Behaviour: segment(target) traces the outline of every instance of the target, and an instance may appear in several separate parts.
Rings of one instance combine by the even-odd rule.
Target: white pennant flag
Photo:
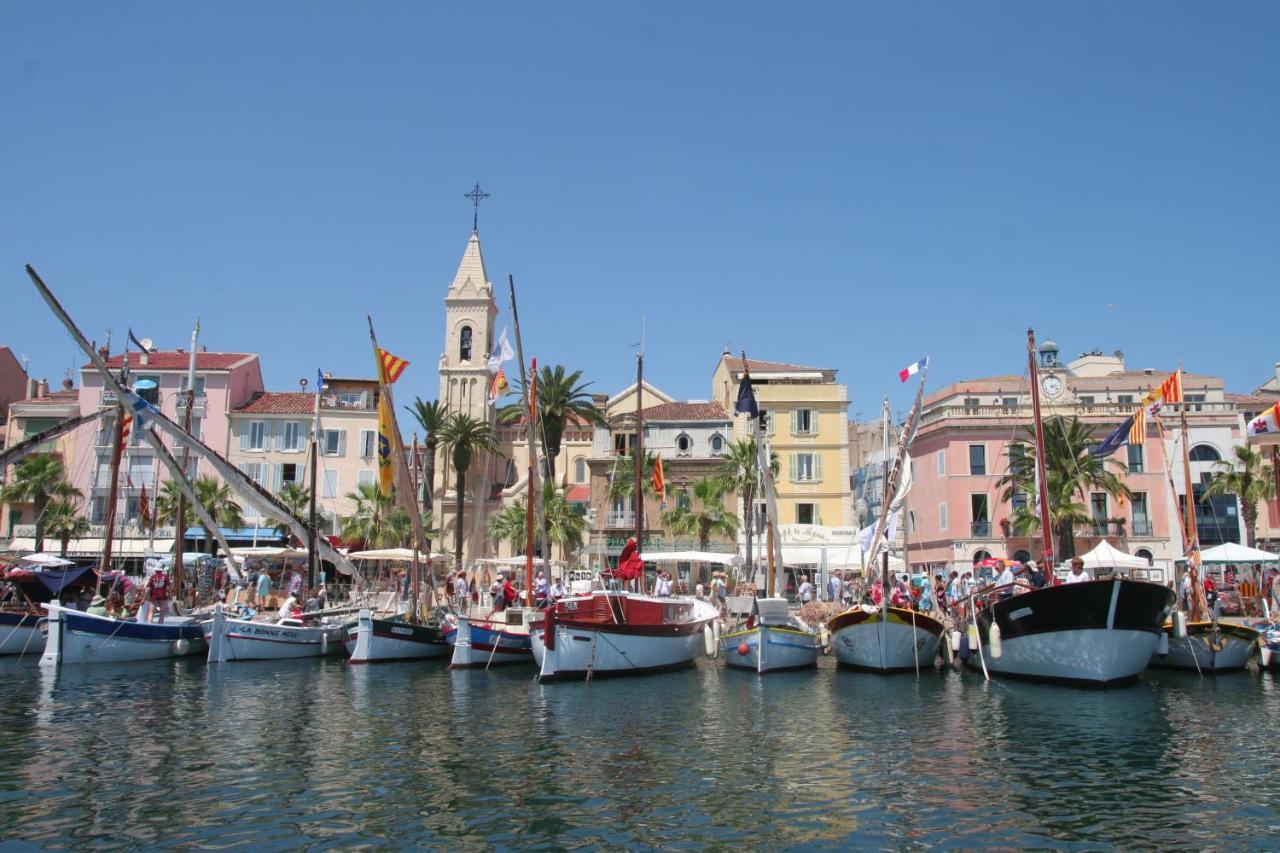
[[[515,354],[508,340],[507,328],[504,328],[500,334],[496,349],[491,355],[487,363],[488,371],[492,374],[496,374],[504,362],[512,360]]]

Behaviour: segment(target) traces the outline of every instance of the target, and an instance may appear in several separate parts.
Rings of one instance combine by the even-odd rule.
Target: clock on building
[[[1051,375],[1046,377],[1042,380],[1042,388],[1046,395],[1051,397],[1055,397],[1062,393],[1064,386],[1062,380],[1056,376]]]

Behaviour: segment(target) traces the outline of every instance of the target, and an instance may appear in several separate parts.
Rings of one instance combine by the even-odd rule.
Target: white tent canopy
[[[1114,568],[1145,569],[1150,567],[1149,561],[1145,558],[1135,556],[1117,549],[1104,539],[1094,548],[1086,554],[1080,555],[1087,569]]]
[[[1280,555],[1260,550],[1236,543],[1225,543],[1203,550],[1200,555],[1202,563],[1259,563],[1280,560]]]
[[[375,560],[413,562],[414,550],[407,548],[387,548],[355,552],[348,554],[349,558],[355,560]],[[434,560],[448,559],[448,555],[438,553],[428,554],[418,551],[418,559],[423,562]]]
[[[60,567],[73,565],[72,561],[64,559],[56,555],[46,552],[29,555],[21,558],[21,563],[25,565],[52,567]]]
[[[742,558],[733,553],[690,551],[672,551],[670,552],[650,552],[641,554],[640,558],[646,562],[676,562],[709,563],[718,565],[733,566],[741,565]]]
[[[260,546],[258,547],[241,547],[231,548],[231,554],[237,557],[253,557],[277,559],[306,558],[308,554],[307,550],[275,546]]]

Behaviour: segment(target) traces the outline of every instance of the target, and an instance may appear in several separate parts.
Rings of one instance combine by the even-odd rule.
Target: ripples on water
[[[970,672],[882,677],[834,672],[826,659],[818,672],[775,674],[763,679],[706,661],[685,672],[639,679],[538,686],[527,669],[453,673],[431,662],[352,668],[336,660],[249,663],[212,667],[186,660],[43,672],[27,661],[0,660],[0,841],[64,847],[171,846],[272,849],[376,846],[561,848],[566,847],[690,848],[706,845],[764,848],[1067,846],[1273,848],[1280,820],[1273,780],[1280,764],[1274,744],[1280,690],[1272,676],[1246,674],[1203,680],[1191,675],[1149,673],[1133,688],[1100,693],[1006,682],[984,683]]]

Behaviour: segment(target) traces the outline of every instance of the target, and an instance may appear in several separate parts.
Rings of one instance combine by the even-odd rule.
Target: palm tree
[[[1077,417],[1054,416],[1044,421],[1046,488],[1048,495],[1050,520],[1058,540],[1058,560],[1075,556],[1074,528],[1091,520],[1086,504],[1087,490],[1101,490],[1115,498],[1131,499],[1133,493],[1107,465],[1108,459],[1094,456],[1090,451],[1097,443],[1092,434],[1092,428]],[[1039,530],[1040,522],[1035,507],[1034,429],[1028,426],[1029,439],[1012,442],[1008,451],[1008,471],[996,484],[1005,488],[1001,500],[1010,501],[1016,492],[1028,496],[1029,500],[1012,513],[1011,526],[1020,534],[1027,535]],[[1125,468],[1112,459],[1112,463],[1122,474]]]
[[[555,489],[553,481],[546,481],[543,486],[543,510],[546,535],[544,541],[548,543],[547,557],[550,557],[550,544],[559,545],[561,550],[561,559],[567,561],[568,552],[578,550],[583,545],[586,523],[584,516],[576,512],[566,499],[564,495]]]
[[[742,525],[746,532],[746,566],[753,566],[752,554],[754,527],[754,502],[759,481],[758,450],[754,437],[731,442],[728,446],[718,473],[727,490],[734,492],[743,497]],[[770,467],[775,478],[780,468],[777,453],[770,451]]]
[[[201,475],[193,483],[194,492],[200,503],[215,523],[222,527],[243,527],[242,507],[235,501],[231,489],[227,484],[219,482],[214,476]],[[204,541],[204,552],[211,553],[214,534],[210,528],[202,523],[205,532]]]
[[[299,519],[309,520],[310,510],[310,489],[298,483],[286,483],[275,495],[276,499],[294,516]],[[265,525],[276,529],[282,537],[289,537],[291,533],[291,524],[284,519],[268,518],[263,521]]]
[[[539,424],[549,472],[548,480],[555,482],[557,473],[556,462],[561,450],[564,431],[571,421],[602,427],[608,425],[603,414],[595,405],[586,390],[592,383],[581,383],[582,370],[567,373],[563,365],[544,366],[538,371],[536,392]],[[522,402],[501,407],[498,413],[499,422],[505,424],[514,423],[526,415],[526,408]],[[523,395],[523,384],[518,384]]]
[[[1264,462],[1263,454],[1245,445],[1237,445],[1232,452],[1235,460],[1223,460],[1214,464],[1215,471],[1205,492],[1204,497],[1220,495],[1236,495],[1239,501],[1241,514],[1246,528],[1247,546],[1256,547],[1256,529],[1258,514],[1258,502],[1275,498],[1275,481],[1272,466]]]
[[[46,521],[45,515],[50,501],[56,498],[68,499],[82,496],[81,492],[65,480],[65,471],[61,457],[51,453],[30,455],[16,466],[12,482],[0,489],[0,502],[11,504],[33,503],[35,514],[35,548],[37,552],[43,552]]]
[[[634,453],[618,457],[608,489],[608,497],[612,500],[634,496],[634,485],[636,462]],[[645,450],[642,466],[643,490],[644,496],[655,497],[656,492],[653,486],[653,474],[656,464],[656,455]]]
[[[167,480],[161,484],[159,492],[155,498],[154,515],[156,519],[165,519],[166,523],[172,523],[177,514],[181,493],[177,482],[173,480]],[[178,526],[177,537],[180,539],[185,537],[185,530],[195,524],[195,513],[191,504],[188,500],[185,504],[185,512],[184,517]]]
[[[72,498],[58,498],[49,501],[45,514],[45,524],[47,532],[59,538],[61,543],[60,556],[66,558],[70,539],[86,536],[91,528],[89,521],[81,515],[78,506]]]
[[[356,490],[345,495],[346,499],[355,503],[356,507],[354,514],[340,518],[339,531],[341,538],[348,542],[359,542],[368,548],[379,548],[384,538],[382,527],[390,513],[392,502],[391,498],[382,494],[377,483],[360,483]]]
[[[446,405],[438,401],[425,402],[419,397],[415,397],[414,404],[407,409],[416,419],[424,431],[424,449],[426,460],[424,479],[425,488],[423,489],[425,506],[428,511],[434,511],[434,482],[438,444],[448,418],[448,410]],[[430,541],[423,545],[429,550]]]
[[[518,554],[523,552],[526,542],[527,503],[522,497],[516,503],[505,506],[499,511],[489,517],[486,528],[486,540],[495,544],[505,542],[511,545],[513,553]]]
[[[492,426],[486,422],[464,413],[452,414],[440,434],[439,441],[451,456],[456,477],[455,548],[455,567],[462,566],[463,508],[465,496],[465,476],[475,454],[486,451],[494,453],[498,451]]]
[[[681,535],[698,535],[699,550],[707,552],[711,535],[735,539],[738,531],[739,519],[733,512],[725,508],[723,500],[729,489],[722,477],[706,477],[695,482],[693,486],[693,501],[677,500],[676,506],[662,514],[663,524],[674,533]]]

